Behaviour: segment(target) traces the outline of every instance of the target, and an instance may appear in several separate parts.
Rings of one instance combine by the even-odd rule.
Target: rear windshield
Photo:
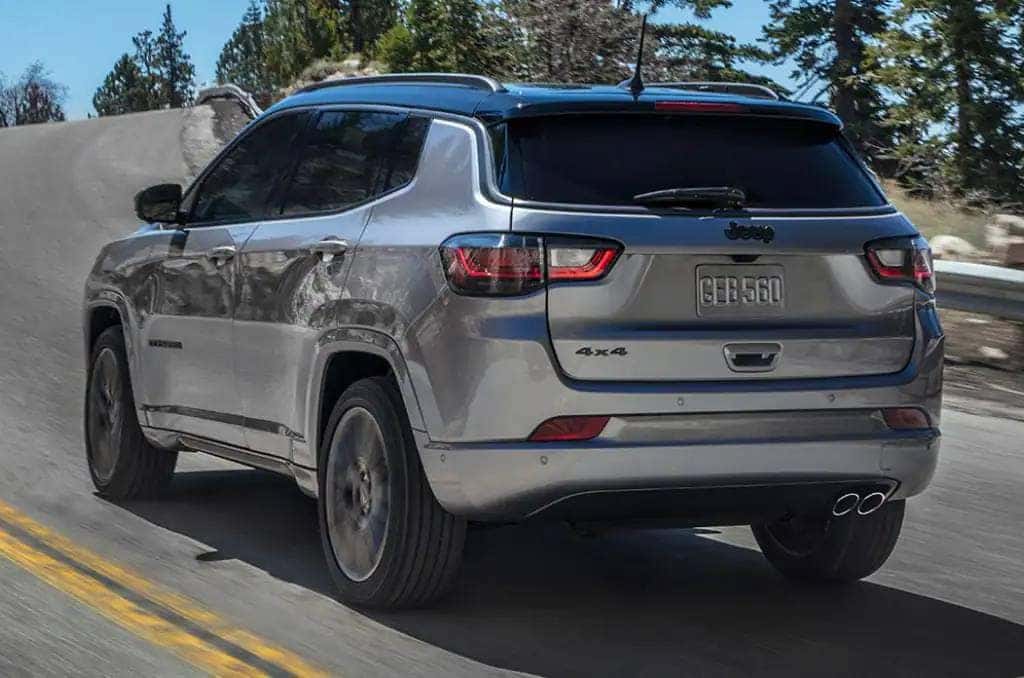
[[[516,119],[492,128],[499,186],[506,195],[539,202],[596,205],[631,205],[635,195],[664,189],[721,186],[741,187],[747,195],[747,208],[829,209],[884,206],[885,200],[834,127],[812,122],[737,116],[727,117],[643,114],[621,115],[601,114]]]

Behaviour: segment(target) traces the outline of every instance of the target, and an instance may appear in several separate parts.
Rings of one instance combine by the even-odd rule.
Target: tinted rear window
[[[632,115],[578,115],[513,120],[493,129],[499,186],[506,195],[542,202],[599,205],[631,205],[633,195],[669,188],[735,186],[747,192],[747,207],[811,209],[884,206],[884,199],[834,128],[812,122],[736,116]]]

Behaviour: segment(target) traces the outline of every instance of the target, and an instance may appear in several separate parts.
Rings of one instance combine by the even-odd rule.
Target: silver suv
[[[613,86],[507,86],[479,76],[419,75],[348,80],[305,89],[277,104],[242,132],[183,194],[180,185],[153,186],[136,196],[136,213],[148,225],[103,249],[86,284],[84,324],[89,369],[85,416],[89,468],[99,492],[116,499],[155,493],[169,482],[179,450],[203,452],[291,476],[318,504],[326,560],[345,602],[384,608],[427,604],[449,589],[459,564],[468,521],[506,522],[548,518],[584,524],[751,525],[765,555],[783,574],[805,580],[849,581],[871,574],[888,558],[901,528],[906,500],[926,488],[937,462],[944,339],[935,309],[930,251],[912,224],[892,206],[842,136],[840,120],[820,108],[786,102],[759,88],[669,83],[634,92]]]

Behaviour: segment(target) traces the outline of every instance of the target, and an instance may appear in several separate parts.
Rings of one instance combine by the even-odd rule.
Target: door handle
[[[314,244],[309,248],[310,254],[319,255],[324,263],[330,263],[334,257],[343,254],[348,250],[349,246],[348,241],[337,238],[327,238]]]
[[[228,245],[211,248],[206,254],[207,258],[214,261],[216,265],[220,265],[233,258],[237,254],[237,249],[233,246]]]
[[[737,372],[766,372],[774,370],[782,353],[782,346],[777,343],[743,343],[741,344],[728,344],[723,348],[726,361],[731,370]]]

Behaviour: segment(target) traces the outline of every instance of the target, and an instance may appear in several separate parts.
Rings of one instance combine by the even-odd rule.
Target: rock
[[[1024,235],[1012,235],[1009,226],[995,221],[985,226],[985,238],[986,248],[991,251],[996,258],[1000,259],[1004,258],[1010,245],[1017,244],[1024,244]],[[998,216],[1005,217],[1010,215],[1000,215]]]
[[[1010,243],[1007,247],[1004,259],[1004,265],[1008,267],[1017,268],[1024,268],[1024,243]]]
[[[938,235],[929,240],[932,251],[934,257],[938,259],[962,259],[971,257],[977,255],[977,249],[964,239],[957,236],[949,235]]]
[[[995,347],[985,346],[981,346],[979,350],[981,357],[988,361],[1001,362],[1009,359],[1009,355],[1003,350]]]
[[[993,217],[993,223],[1005,229],[1010,236],[1024,237],[1024,217],[1015,215],[1005,214],[998,214]]]

